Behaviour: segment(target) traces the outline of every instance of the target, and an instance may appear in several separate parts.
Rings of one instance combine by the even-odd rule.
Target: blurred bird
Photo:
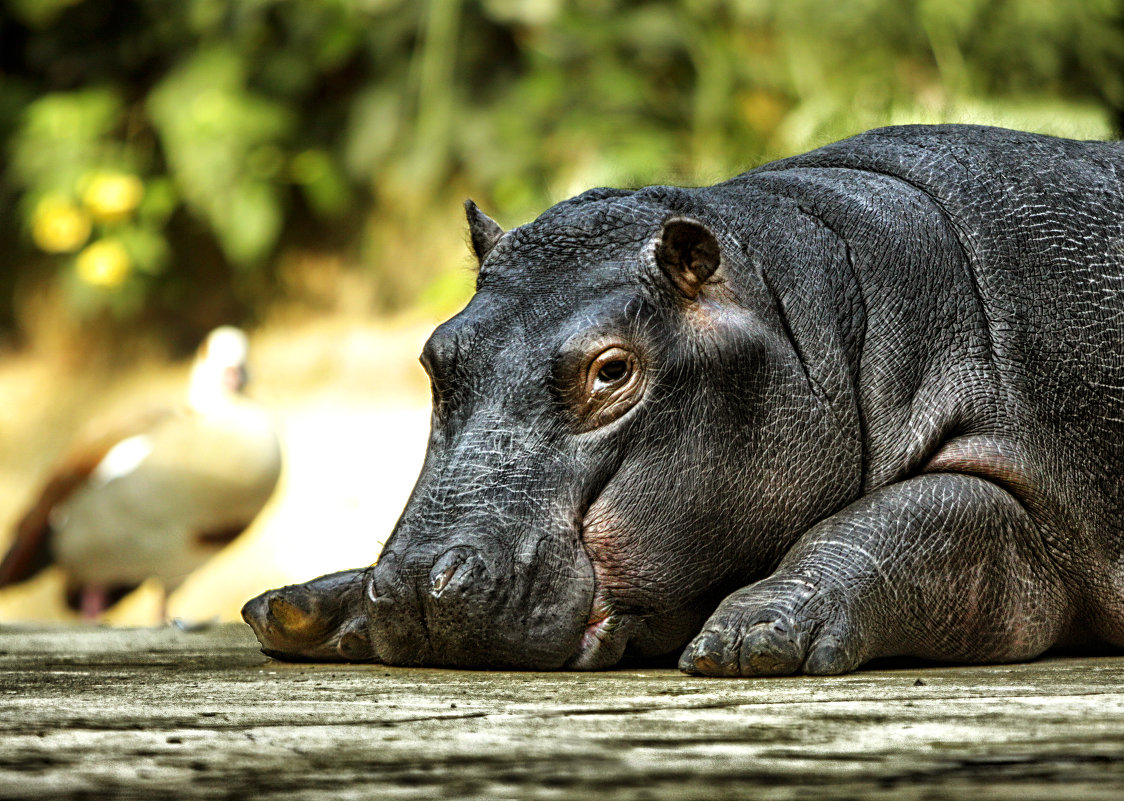
[[[56,468],[34,505],[19,522],[14,543],[0,564],[0,588],[29,579],[53,563],[66,574],[68,605],[92,620],[151,576],[164,584],[164,600],[193,571],[246,529],[271,496],[281,469],[281,450],[274,424],[265,410],[242,394],[247,381],[248,341],[242,330],[226,326],[213,330],[200,347],[191,372],[186,405],[179,408],[154,410],[130,420],[126,425],[79,440]]]

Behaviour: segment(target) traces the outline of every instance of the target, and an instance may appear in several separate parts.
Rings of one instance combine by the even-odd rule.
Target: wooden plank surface
[[[116,629],[68,627],[0,627],[0,798],[277,799],[430,799],[434,798],[625,799],[1116,799],[1124,798],[1124,657],[1050,658],[1033,664],[958,668],[909,666],[830,678],[711,680],[688,677],[671,670],[632,670],[590,674],[478,672],[273,663],[260,655],[246,626],[229,625],[190,635],[174,629]]]

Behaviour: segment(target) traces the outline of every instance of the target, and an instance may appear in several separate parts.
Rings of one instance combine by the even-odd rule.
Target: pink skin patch
[[[90,622],[95,621],[108,606],[108,593],[103,585],[95,584],[89,584],[82,588],[80,613],[83,619]]]
[[[611,618],[604,618],[602,620],[589,624],[583,635],[575,654],[575,656],[579,661],[582,657],[590,655],[591,652],[600,647],[605,635],[605,631]]]
[[[629,616],[614,615],[606,613],[598,619],[599,614],[595,611],[574,653],[566,663],[567,668],[579,670],[590,670],[608,667],[617,662],[623,653],[633,619]],[[595,602],[595,610],[600,604],[598,598]]]
[[[613,600],[606,590],[614,583],[612,579],[619,571],[620,556],[610,544],[620,540],[614,533],[621,528],[614,515],[600,502],[595,502],[587,514],[582,526],[582,539],[594,571],[595,591],[586,628],[573,654],[567,662],[568,667],[575,669],[596,669],[610,666],[620,659],[634,622],[634,617],[613,612]]]
[[[577,653],[584,653],[600,644],[611,629],[615,627],[613,623],[615,619],[608,607],[606,600],[598,593],[594,599],[589,620],[586,629],[578,646]]]
[[[949,472],[980,476],[989,479],[1010,492],[1023,503],[1036,501],[1038,497],[1036,486],[1041,485],[1027,474],[1027,465],[1032,464],[1017,444],[995,437],[984,435],[979,436],[955,438],[944,445],[925,466],[925,472]]]

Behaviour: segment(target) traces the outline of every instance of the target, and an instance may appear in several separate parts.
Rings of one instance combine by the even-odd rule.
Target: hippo
[[[969,124],[879,128],[700,188],[592,189],[507,232],[467,200],[470,243],[479,264],[475,295],[462,311],[433,331],[420,356],[432,383],[432,424],[424,468],[376,564],[265,593],[247,603],[242,614],[271,657],[486,669],[585,670],[675,658],[688,675],[844,674],[875,658],[902,656],[964,664],[1028,660],[1055,646],[1120,648],[1124,634],[1124,143],[1077,141]]]

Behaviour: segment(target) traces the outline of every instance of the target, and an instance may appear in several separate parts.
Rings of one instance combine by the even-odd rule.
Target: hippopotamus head
[[[693,208],[690,190],[653,188],[636,192],[593,190],[550,209],[533,223],[505,232],[468,201],[471,243],[480,264],[476,292],[465,309],[433,331],[420,356],[432,383],[432,425],[424,466],[407,506],[350,612],[366,620],[373,659],[392,665],[602,669],[626,656],[650,657],[678,652],[727,593],[769,573],[796,536],[842,496],[851,477],[840,475],[841,428],[815,394],[763,273],[703,207]],[[277,653],[307,651],[308,623],[290,620],[297,642],[285,647],[285,620],[268,618],[263,603],[248,619]]]
[[[769,572],[795,537],[839,495],[839,478],[829,473],[840,434],[813,396],[769,289],[754,270],[725,268],[729,260],[749,258],[702,219],[674,209],[676,196],[594,190],[555,207],[530,224],[506,233],[468,201],[471,243],[480,263],[476,294],[464,310],[434,330],[420,360],[432,381],[432,426],[424,467],[403,514],[365,584],[365,603],[374,655],[382,663],[533,668],[600,668],[616,663],[626,653],[647,657],[678,651],[726,593]]]

